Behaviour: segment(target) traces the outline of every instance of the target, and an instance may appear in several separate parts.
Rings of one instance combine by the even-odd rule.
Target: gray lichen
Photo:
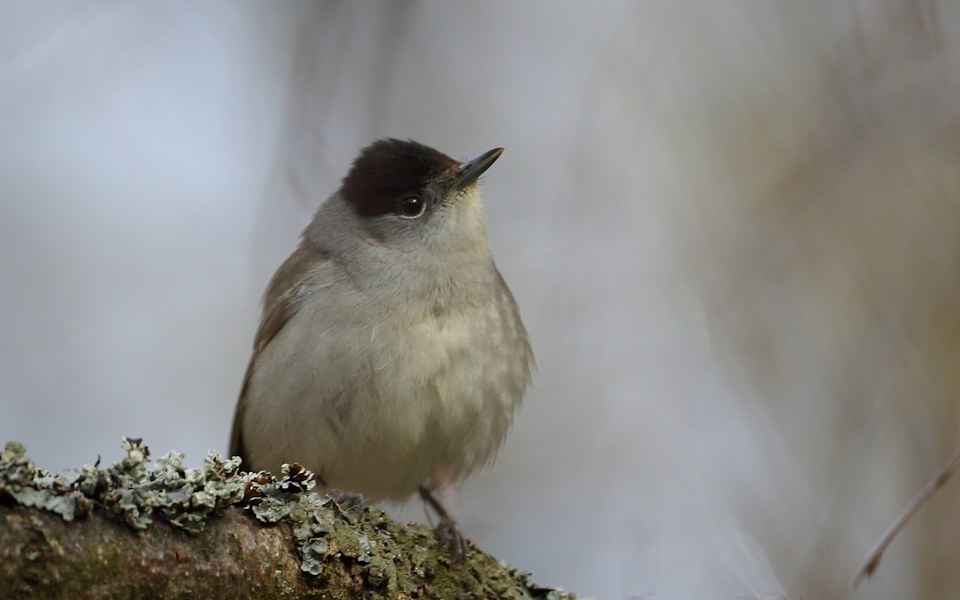
[[[135,529],[145,529],[158,517],[190,533],[201,532],[210,514],[237,503],[250,508],[257,519],[267,524],[287,520],[293,524],[303,571],[316,576],[322,572],[321,562],[331,547],[323,537],[333,529],[334,513],[332,500],[310,492],[315,486],[314,475],[296,464],[283,466],[283,477],[279,480],[269,473],[240,473],[240,458],[225,460],[215,451],[208,452],[202,469],[183,468],[183,453],[169,452],[155,461],[153,469],[148,468],[150,451],[140,438],[123,438],[122,445],[127,454],[121,461],[105,469],[88,466],[62,475],[39,468],[27,457],[25,447],[17,442],[8,442],[0,457],[0,498],[6,495],[23,505],[45,509],[59,514],[67,521],[86,514],[97,504]]]
[[[257,518],[267,524],[287,520],[293,524],[293,531],[298,543],[298,552],[302,561],[301,570],[315,576],[322,572],[322,560],[328,553],[331,545],[323,537],[335,529],[334,501],[328,496],[321,497],[310,491],[315,487],[314,474],[295,463],[291,465],[283,465],[283,477],[279,480],[267,472],[254,473],[247,479],[245,501]]]
[[[124,438],[122,444],[128,456],[105,470],[86,465],[80,469],[59,474],[39,468],[26,456],[24,447],[16,442],[8,442],[0,456],[0,497],[8,495],[21,504],[45,509],[59,514],[67,521],[86,514],[96,505],[102,507],[136,529],[144,529],[158,516],[184,530],[195,533],[201,531],[209,514],[242,501],[246,480],[238,472],[240,459],[223,460],[216,452],[209,452],[201,469],[183,468],[183,454],[170,452],[157,460],[152,470],[147,468],[150,454],[148,447],[139,439]]]
[[[128,455],[111,467],[86,466],[60,475],[38,467],[27,457],[23,445],[9,441],[0,456],[0,500],[8,498],[22,505],[52,511],[68,521],[83,517],[96,508],[136,529],[144,530],[157,518],[194,535],[202,531],[208,518],[234,505],[247,510],[259,521],[269,524],[284,522],[291,526],[303,572],[319,580],[326,578],[324,564],[331,561],[339,562],[338,573],[346,563],[352,574],[389,597],[410,597],[417,594],[419,580],[430,579],[435,593],[442,597],[467,591],[462,580],[457,584],[436,561],[439,543],[433,534],[421,526],[398,526],[381,510],[369,507],[359,512],[339,504],[332,496],[315,494],[314,474],[297,464],[285,465],[280,479],[267,472],[252,473],[240,472],[240,458],[225,460],[216,452],[209,451],[200,470],[181,466],[185,455],[170,451],[149,467],[150,450],[140,439],[124,438],[122,444]],[[478,597],[574,599],[560,590],[535,586],[527,574],[490,558],[472,561],[469,594]]]
[[[22,504],[56,512],[68,521],[85,514],[98,505],[136,529],[145,529],[157,517],[191,533],[202,531],[207,516],[232,505],[240,504],[250,507],[257,518],[266,523],[274,523],[289,517],[295,511],[303,513],[324,504],[315,494],[305,495],[314,487],[313,474],[297,465],[284,465],[284,478],[277,480],[268,473],[241,473],[239,457],[225,460],[215,451],[208,452],[201,469],[183,467],[184,454],[171,451],[156,460],[152,469],[148,468],[150,449],[139,438],[123,438],[122,445],[127,454],[121,461],[105,469],[87,465],[80,469],[58,474],[38,467],[26,456],[23,444],[9,441],[0,455],[0,497],[7,495]]]
[[[7,443],[0,457],[0,499],[6,494],[22,505],[44,509],[59,514],[67,521],[72,521],[75,517],[87,514],[93,507],[93,503],[88,495],[79,487],[78,480],[83,476],[79,474],[75,477],[61,475],[36,467],[32,461],[26,457],[26,450],[22,444],[12,441]]]

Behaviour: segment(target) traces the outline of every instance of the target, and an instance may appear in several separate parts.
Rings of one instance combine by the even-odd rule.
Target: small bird
[[[534,357],[516,302],[495,265],[490,246],[478,179],[504,151],[499,147],[463,164],[432,148],[413,141],[381,139],[362,150],[338,190],[322,204],[303,233],[299,247],[277,270],[264,293],[262,317],[234,416],[229,452],[241,458],[246,469],[278,471],[282,464],[297,462],[314,472],[324,485],[374,501],[406,499],[417,491],[439,516],[437,534],[450,550],[454,563],[462,560],[467,546],[454,520],[433,495],[435,491],[454,484],[494,460],[529,384]]]

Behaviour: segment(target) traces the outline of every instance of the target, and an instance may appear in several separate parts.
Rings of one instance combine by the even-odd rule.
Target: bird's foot
[[[461,532],[457,523],[440,503],[426,487],[421,485],[419,489],[419,493],[425,504],[433,508],[440,518],[440,522],[434,530],[435,535],[448,551],[451,565],[458,565],[464,562],[468,549],[468,542]]]
[[[363,516],[364,508],[364,502],[362,494],[358,493],[344,491],[331,487],[321,479],[321,483],[325,486],[325,494],[332,501],[337,512],[350,520],[356,520]]]
[[[441,518],[434,532],[438,539],[446,548],[450,556],[451,565],[458,565],[464,562],[469,547],[466,539],[460,530],[457,522],[448,516]]]

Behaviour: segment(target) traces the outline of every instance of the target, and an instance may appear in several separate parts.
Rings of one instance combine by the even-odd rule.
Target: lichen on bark
[[[201,469],[183,468],[183,454],[167,453],[149,469],[149,450],[140,439],[123,439],[127,457],[105,469],[90,465],[60,475],[35,466],[19,443],[9,442],[0,457],[0,598],[282,598],[308,595],[335,598],[574,598],[557,589],[538,587],[522,572],[472,547],[464,564],[453,566],[433,533],[419,525],[398,525],[377,507],[342,508],[332,497],[315,493],[313,474],[296,464],[287,466],[279,479],[268,473],[240,473],[238,459],[223,460],[216,452],[209,452]]]

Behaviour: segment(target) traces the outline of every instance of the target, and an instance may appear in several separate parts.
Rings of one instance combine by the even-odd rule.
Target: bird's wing
[[[252,355],[246,371],[235,411],[230,440],[230,456],[240,456],[246,468],[250,467],[242,433],[247,394],[251,377],[259,356],[301,306],[298,300],[303,290],[304,276],[311,270],[327,260],[327,253],[309,246],[305,241],[283,264],[274,275],[264,295],[263,303],[264,309],[259,327],[255,336]]]

